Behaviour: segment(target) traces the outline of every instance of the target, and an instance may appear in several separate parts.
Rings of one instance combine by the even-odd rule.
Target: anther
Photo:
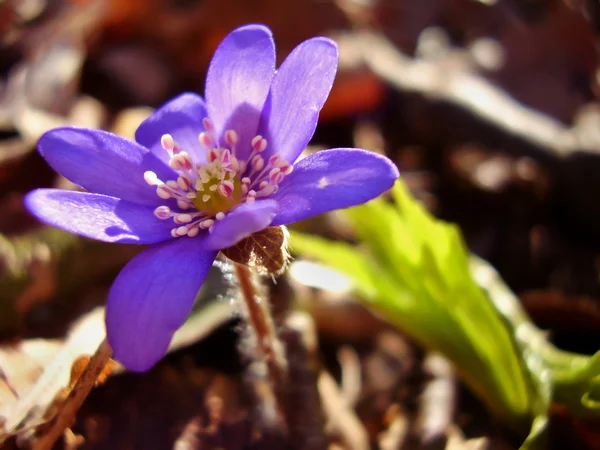
[[[252,164],[252,170],[256,172],[261,171],[264,166],[264,160],[261,156],[257,155],[258,156],[253,157],[251,164]]]
[[[178,214],[176,217],[176,221],[179,223],[187,223],[191,222],[193,218],[192,217],[190,214]]]
[[[230,129],[231,130],[226,130],[224,135],[225,141],[230,147],[231,148],[235,147],[238,142],[239,138],[238,134],[235,131]]]
[[[218,149],[216,148],[214,148],[210,147],[207,153],[207,158],[210,163],[214,162],[215,161],[219,158],[220,153]]]
[[[234,185],[232,181],[226,180],[221,183],[218,187],[218,192],[224,197],[230,197],[234,189]]]
[[[161,180],[157,177],[156,173],[155,173],[151,171],[148,171],[144,172],[144,179],[147,184],[152,185],[158,185],[163,184]]]
[[[251,145],[254,151],[259,153],[263,151],[267,148],[267,140],[262,137],[263,136],[257,135],[251,141]]]
[[[173,196],[171,196],[171,191],[165,184],[158,186],[156,191],[158,196],[163,199],[169,199]]]
[[[199,223],[199,226],[204,229],[207,229],[214,225],[214,220],[212,219],[206,219]]]
[[[261,196],[268,196],[274,193],[276,189],[276,186],[269,184],[262,188],[260,192],[259,192]]]
[[[169,166],[174,170],[181,170],[183,167],[181,162],[179,158],[177,157],[180,155],[174,155],[169,161]]]
[[[216,214],[215,217],[216,220],[223,220],[225,217],[225,213],[221,212],[220,212]]]
[[[172,216],[171,215],[171,211],[169,207],[163,205],[158,207],[154,210],[154,215],[158,218],[163,220],[167,219]]]
[[[194,237],[198,235],[200,230],[198,227],[193,227],[187,232],[187,236],[190,237]]]
[[[219,159],[224,166],[229,166],[231,162],[230,160],[231,158],[231,154],[230,150],[226,149],[221,153],[221,154]]]
[[[207,132],[203,132],[199,134],[198,139],[200,144],[206,148],[213,148],[213,140],[211,135]]]
[[[279,163],[280,159],[281,158],[277,155],[274,155],[269,158],[268,164],[273,167],[277,167]]]
[[[190,189],[191,183],[188,177],[184,176],[179,176],[177,180],[177,183],[178,185],[181,189],[186,191]]]
[[[186,152],[182,152],[178,155],[184,169],[188,171],[192,169],[193,165],[192,159],[191,159],[190,155]]]
[[[176,145],[173,137],[169,134],[165,134],[161,136],[161,145],[163,149],[167,151],[172,152]]]
[[[185,236],[188,232],[188,227],[186,226],[181,226],[176,229],[176,232],[178,236]]]
[[[280,167],[281,172],[286,175],[289,175],[293,170],[293,165],[288,163],[286,163]]]
[[[181,209],[186,210],[191,208],[191,204],[187,201],[183,200],[177,200],[177,206]]]
[[[213,125],[211,121],[206,117],[202,119],[202,123],[204,127],[207,131],[212,131],[213,129]]]

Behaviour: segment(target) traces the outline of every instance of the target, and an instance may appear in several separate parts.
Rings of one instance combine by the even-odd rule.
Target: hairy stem
[[[258,346],[262,354],[273,389],[278,408],[284,427],[287,428],[286,413],[285,388],[288,375],[288,370],[283,347],[277,336],[266,298],[260,296],[252,271],[245,265],[234,263],[235,269],[243,299],[247,307],[249,323],[256,335]]]

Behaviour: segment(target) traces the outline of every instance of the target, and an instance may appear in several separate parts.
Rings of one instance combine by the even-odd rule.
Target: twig
[[[503,90],[490,83],[474,71],[461,68],[452,69],[436,60],[416,59],[403,54],[387,39],[377,32],[362,31],[336,36],[342,57],[339,64],[349,66],[365,65],[390,84],[402,91],[419,93],[429,98],[446,101],[464,109],[505,132],[511,134],[544,151],[548,151],[560,157],[564,157],[575,151],[587,151],[597,154],[600,150],[600,140],[590,135],[587,126],[568,128],[553,118],[522,105]]]
[[[62,407],[56,416],[52,420],[49,429],[38,439],[33,443],[32,450],[47,450],[51,449],[56,441],[75,421],[75,415],[94,386],[96,381],[110,359],[112,351],[106,339],[102,342],[67,397]]]
[[[452,423],[456,404],[456,381],[454,371],[449,361],[440,354],[428,353],[423,363],[424,369],[432,378],[426,383],[420,399],[419,415],[417,419],[421,445],[427,448],[437,448],[442,443],[447,441],[449,428]]]
[[[289,449],[308,450],[324,450],[328,448],[328,440],[325,433],[324,414],[320,400],[317,382],[319,364],[318,359],[318,340],[314,322],[311,316],[307,312],[294,311],[289,314],[281,332],[281,338],[285,345],[287,358],[289,366],[289,386],[287,392],[287,397],[289,428]]]
[[[386,417],[391,416],[389,419],[389,424],[386,430],[380,433],[378,440],[379,446],[381,450],[398,450],[404,448],[404,444],[409,434],[409,420],[406,414],[398,404],[392,404],[386,413]]]
[[[242,295],[248,310],[248,318],[251,326],[256,333],[257,341],[266,365],[269,378],[272,384],[279,412],[283,421],[282,425],[287,429],[286,405],[284,392],[288,375],[288,371],[282,344],[277,337],[271,316],[268,310],[267,300],[258,294],[251,270],[245,265],[234,263],[236,273]]]
[[[341,368],[341,391],[349,407],[354,407],[358,401],[362,390],[362,377],[360,361],[358,354],[351,346],[342,346],[337,353],[337,358]]]
[[[346,400],[342,395],[333,377],[327,372],[323,371],[319,377],[318,381],[318,385],[324,410],[327,416],[329,423],[339,434],[346,448],[353,450],[368,450],[370,447],[369,436],[363,424],[356,415],[354,411],[347,406]]]

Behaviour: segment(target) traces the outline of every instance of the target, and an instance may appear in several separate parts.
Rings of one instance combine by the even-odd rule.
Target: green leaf
[[[358,246],[293,232],[290,241],[292,250],[325,263],[352,279],[357,291],[366,304],[428,349],[441,352],[452,361],[465,382],[498,418],[517,431],[530,434],[521,448],[534,449],[542,445],[548,418],[548,411],[552,401],[563,403],[577,415],[596,414],[600,406],[600,356],[588,357],[560,351],[547,342],[544,332],[535,327],[521,307],[519,301],[489,264],[469,254],[457,227],[435,219],[411,196],[401,181],[391,191],[394,204],[380,198],[343,212],[362,245]]]

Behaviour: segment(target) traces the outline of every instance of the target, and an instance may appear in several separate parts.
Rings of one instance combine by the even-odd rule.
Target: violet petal
[[[25,199],[25,204],[32,213],[45,223],[82,236],[107,242],[112,242],[136,244],[150,244],[164,241],[172,238],[170,230],[176,226],[172,220],[160,220],[152,213],[154,208],[103,195],[55,189],[39,189],[29,193]]]
[[[205,249],[223,249],[234,245],[243,239],[258,231],[262,230],[270,225],[277,212],[279,207],[276,201],[270,200],[258,200],[254,203],[245,203],[239,206],[226,215],[224,219],[216,222],[212,231],[205,239],[203,245]]]
[[[89,191],[147,205],[157,205],[165,202],[156,195],[156,187],[148,185],[144,179],[144,171],[153,171],[164,181],[177,178],[176,173],[161,161],[147,149],[136,143],[127,139],[104,131],[70,127],[51,129],[41,137],[38,143],[39,150],[42,155],[55,170],[74,183],[79,185]]]
[[[179,145],[180,149],[189,153],[198,163],[206,160],[205,149],[201,148],[197,138],[205,129],[201,120],[207,116],[207,110],[204,100],[198,95],[194,93],[182,93],[159,108],[145,120],[141,124],[135,132],[136,141],[149,149],[164,162],[168,164],[170,157],[161,144],[161,137],[165,134],[170,134]]]
[[[245,160],[250,150],[250,141],[256,134],[261,112],[275,72],[275,44],[270,30],[262,25],[248,25],[232,31],[222,42],[216,51],[208,69],[205,92],[209,114],[218,136],[228,129],[233,129],[238,133],[239,143],[234,151],[239,159]]]
[[[281,209],[271,225],[281,225],[294,222],[336,209],[357,205],[376,197],[391,188],[399,173],[395,165],[387,158],[369,151],[357,149],[332,149],[315,153],[299,161],[294,167],[294,171],[282,181],[278,191],[269,197],[279,203]]]
[[[293,163],[312,137],[317,124],[319,113],[325,102],[333,84],[337,67],[337,45],[329,39],[320,37],[308,40],[302,43],[293,50],[280,67],[273,81],[262,115],[258,133],[267,139],[268,146],[266,155],[279,154],[284,160]]]
[[[106,309],[107,336],[116,358],[129,369],[135,371],[144,371],[149,369],[163,357],[167,350],[173,334],[182,324],[190,312],[197,293],[205,278],[218,252],[203,251],[201,239],[181,238],[153,246],[140,253],[125,266],[116,279],[109,292]]]

